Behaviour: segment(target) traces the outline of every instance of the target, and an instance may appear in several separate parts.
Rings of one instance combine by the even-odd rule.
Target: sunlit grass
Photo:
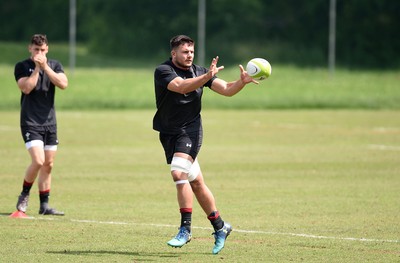
[[[259,85],[250,84],[242,92],[231,98],[222,97],[205,88],[203,103],[204,108],[225,109],[379,109],[400,109],[400,90],[398,86],[400,79],[400,71],[349,71],[338,68],[333,76],[324,68],[300,68],[275,62],[272,66],[273,70],[269,79],[261,81]],[[153,72],[158,63],[138,61],[134,58],[117,59],[98,56],[88,53],[84,46],[77,46],[77,67],[72,71],[68,63],[68,45],[54,43],[48,56],[61,61],[69,78],[69,89],[57,92],[57,107],[63,109],[155,109]],[[0,106],[0,110],[18,109],[20,93],[15,83],[13,71],[16,62],[28,57],[27,47],[21,44],[9,43],[0,43],[0,47],[4,47],[5,54],[0,63],[0,84],[2,88],[2,102]],[[227,81],[233,81],[239,79],[239,69],[237,65],[226,65],[225,69],[217,75]],[[223,57],[219,62],[223,66]],[[244,66],[248,61],[242,61]]]
[[[57,218],[37,216],[38,205],[37,185],[33,187],[28,213],[34,220],[10,219],[7,214],[13,212],[29,157],[24,147],[19,130],[19,111],[0,111],[0,170],[2,191],[0,196],[1,260],[5,262],[139,262],[143,261],[166,262],[334,262],[396,262],[399,258],[399,211],[398,190],[400,186],[400,120],[398,111],[342,110],[207,110],[203,110],[204,142],[199,159],[206,182],[213,192],[223,218],[234,226],[234,231],[228,239],[225,249],[216,257],[211,254],[213,243],[211,226],[200,207],[195,203],[193,218],[193,240],[181,249],[172,249],[165,244],[176,233],[180,218],[176,200],[175,186],[172,182],[156,132],[150,127],[154,110],[96,111],[58,110],[60,144],[54,168],[51,205],[66,212],[66,217]]]

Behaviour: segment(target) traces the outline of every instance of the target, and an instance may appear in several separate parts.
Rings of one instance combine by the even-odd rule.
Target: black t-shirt
[[[196,77],[207,73],[208,69],[193,64],[190,70],[183,70],[176,67],[170,59],[160,65],[155,69],[154,78],[155,92],[157,111],[153,119],[153,129],[165,134],[178,134],[182,132],[189,132],[198,131],[201,126],[201,117],[200,113],[201,109],[201,100],[204,86],[211,87],[212,82],[216,77],[211,78],[205,85],[198,88],[194,91],[187,94],[182,94],[168,90],[167,87],[170,82],[178,76],[183,78],[183,79]]]
[[[45,126],[56,125],[56,117],[54,104],[55,92],[55,85],[50,80],[48,76],[41,69],[36,87],[28,94],[21,93],[21,101],[20,126]],[[35,69],[35,63],[30,59],[26,59],[26,60],[19,62],[15,65],[14,75],[16,81],[23,77],[29,77]],[[57,73],[64,72],[62,65],[57,60],[48,60],[47,64]]]

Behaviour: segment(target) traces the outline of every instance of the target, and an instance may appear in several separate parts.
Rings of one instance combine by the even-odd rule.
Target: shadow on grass
[[[12,212],[4,213],[5,212],[0,212],[0,216],[9,216],[13,213]]]
[[[169,258],[176,258],[180,257],[184,254],[188,254],[186,253],[178,253],[170,252],[150,253],[136,252],[116,251],[100,250],[96,251],[88,250],[63,250],[59,251],[47,251],[46,253],[52,254],[69,255],[123,255],[127,256],[148,257]],[[154,261],[149,259],[148,259],[148,261]]]

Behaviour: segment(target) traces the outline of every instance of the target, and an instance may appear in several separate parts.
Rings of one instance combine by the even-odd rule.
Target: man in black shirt
[[[215,243],[212,253],[217,255],[225,245],[225,240],[232,230],[230,224],[223,221],[217,209],[213,195],[205,183],[197,158],[202,143],[201,102],[203,90],[205,86],[224,96],[232,96],[241,91],[247,83],[258,83],[250,77],[240,64],[240,77],[237,81],[227,82],[219,78],[215,75],[225,67],[217,66],[218,57],[213,59],[209,69],[193,64],[195,43],[189,36],[179,35],[172,38],[170,42],[171,52],[171,58],[157,67],[154,74],[155,92],[157,109],[153,121],[153,128],[159,132],[160,141],[164,149],[167,163],[170,164],[172,177],[176,185],[178,202],[181,215],[181,223],[178,234],[166,244],[175,247],[181,247],[191,240],[191,223],[193,200],[193,193],[213,226]]]
[[[18,86],[21,91],[21,102],[20,123],[22,136],[31,158],[31,162],[26,171],[23,184],[23,189],[18,199],[17,206],[17,210],[25,213],[28,205],[30,190],[38,175],[39,175],[38,183],[40,204],[39,214],[46,215],[64,215],[64,213],[48,206],[51,184],[51,172],[58,145],[57,132],[57,124],[54,104],[55,92],[56,86],[63,90],[68,86],[68,80],[61,64],[55,60],[47,59],[46,55],[48,52],[48,41],[46,35],[36,34],[31,37],[31,42],[29,46],[30,58],[17,63],[15,67],[14,75]]]

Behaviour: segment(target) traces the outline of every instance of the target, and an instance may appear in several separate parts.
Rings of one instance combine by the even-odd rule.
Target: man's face
[[[173,63],[178,67],[184,69],[188,69],[192,66],[194,57],[194,45],[190,43],[184,43],[177,48],[171,51],[171,55]]]
[[[30,44],[32,45],[29,45],[29,51],[31,54],[31,56],[32,58],[39,54],[45,56],[47,56],[46,55],[48,51],[48,45],[46,44],[44,44],[40,46],[34,44]]]

